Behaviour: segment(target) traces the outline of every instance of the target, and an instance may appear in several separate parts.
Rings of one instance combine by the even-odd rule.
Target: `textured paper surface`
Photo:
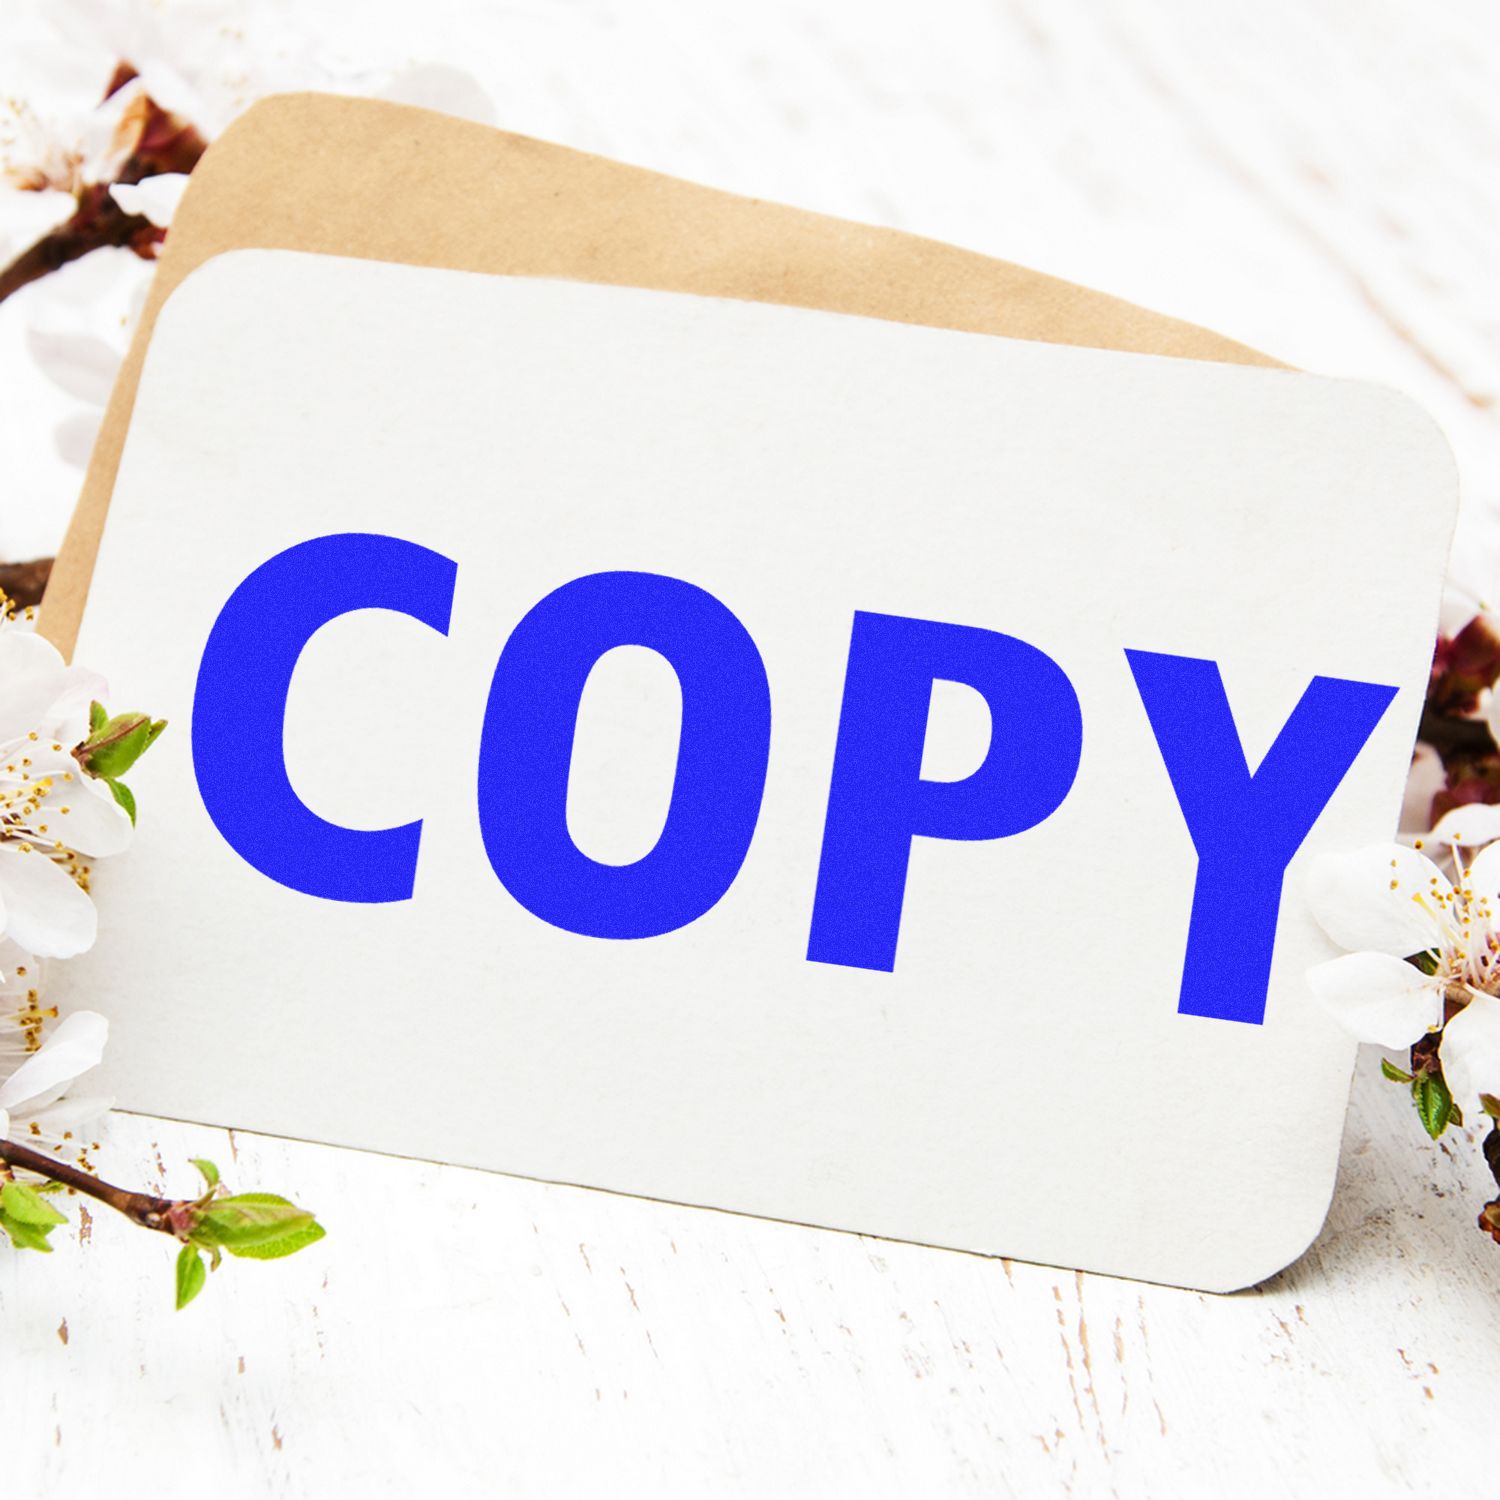
[[[64,999],[106,996],[117,1024],[106,1080],[127,1107],[926,1242],[1218,1289],[1260,1280],[1299,1254],[1321,1224],[1333,1181],[1352,1046],[1308,1000],[1301,975],[1328,950],[1297,898],[1308,857],[1390,834],[1421,702],[1456,489],[1442,438],[1406,399],[1374,387],[1295,374],[1047,346],[724,300],[250,251],[205,266],[168,302],[148,356],[79,651],[176,724],[134,777],[145,815],[133,852],[99,871],[101,934],[94,953],[61,968]],[[479,723],[499,646],[536,599],[573,576],[617,567],[689,578],[730,605],[760,646],[775,703],[770,775],[758,832],[738,881],[707,917],[666,937],[626,944],[549,928],[513,902],[488,868],[474,812]],[[851,617],[856,608],[985,626],[1029,639],[1064,666],[1084,709],[1084,755],[1074,791],[1047,823],[1008,841],[915,845],[894,974],[806,963],[807,931]],[[417,892],[408,904],[353,908],[293,894],[252,871],[222,841],[196,798],[187,733],[198,655],[219,607],[248,571],[290,543],[344,529],[390,531],[458,559],[459,587],[448,639],[392,614],[351,615],[313,638],[293,684],[286,739],[293,786],[321,816],[367,828],[425,819]],[[1217,659],[1253,766],[1316,672],[1403,686],[1289,871],[1266,1024],[1257,1028],[1175,1014],[1195,857],[1122,653],[1127,646]],[[646,660],[616,663],[582,713],[570,826],[595,858],[643,852],[665,807],[673,680]],[[984,725],[938,697],[927,763],[957,775],[984,755]]]
[[[192,269],[213,256],[237,248],[285,248],[473,271],[560,277],[818,307],[906,322],[1056,342],[1222,361],[1273,365],[1277,362],[1211,332],[1037,272],[921,238],[745,198],[427,111],[374,101],[307,94],[265,100],[236,121],[199,164],[177,214],[152,292],[111,400],[77,510],[50,581],[41,628],[68,655],[72,650],[146,346],[162,301]]]

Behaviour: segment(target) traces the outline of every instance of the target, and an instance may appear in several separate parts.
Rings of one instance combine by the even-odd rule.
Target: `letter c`
[[[280,884],[306,894],[344,902],[379,903],[410,899],[414,884],[422,822],[381,830],[355,830],[325,821],[300,802],[287,777],[283,742],[286,701],[293,673],[306,643],[319,628],[345,613],[381,608],[405,614],[447,635],[456,577],[456,563],[442,554],[396,537],[348,532],[309,540],[277,554],[248,575],[224,604],[209,635],[199,667],[192,711],[191,746],[195,775],[204,806],[221,835],[252,866]]]

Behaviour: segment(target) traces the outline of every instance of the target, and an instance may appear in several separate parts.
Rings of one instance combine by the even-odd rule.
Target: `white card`
[[[173,727],[131,776],[142,814],[132,851],[98,869],[99,942],[57,974],[67,1005],[98,1004],[115,1022],[106,1077],[122,1107],[923,1242],[1221,1290],[1253,1283],[1290,1262],[1318,1232],[1332,1189],[1353,1047],[1309,999],[1303,972],[1330,953],[1300,895],[1311,856],[1391,835],[1427,676],[1456,484],[1443,438],[1403,396],[1309,375],[1024,343],[780,307],[259,251],[214,260],[170,298],[149,351],[78,649],[127,706],[169,717]],[[1222,737],[1226,701],[1249,773],[1277,742],[1286,762],[1253,784],[1311,805],[1256,813]],[[1187,949],[1200,863],[1173,777],[1183,779],[1214,869]],[[285,787],[277,787],[278,659],[285,658]]]

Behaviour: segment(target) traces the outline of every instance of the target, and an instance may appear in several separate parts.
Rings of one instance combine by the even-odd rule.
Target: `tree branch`
[[[0,590],[17,606],[22,608],[40,605],[54,561],[50,557],[19,563],[0,563]]]
[[[163,235],[143,216],[126,214],[109,194],[106,186],[94,185],[82,190],[78,207],[72,217],[42,237],[0,271],[0,302],[36,281],[95,250],[108,247],[127,248],[149,255]]]
[[[0,1140],[0,1161],[11,1167],[36,1174],[104,1203],[141,1227],[176,1236],[181,1228],[182,1211],[189,1203],[126,1190],[102,1181],[77,1167],[57,1160],[39,1151],[7,1140]]]

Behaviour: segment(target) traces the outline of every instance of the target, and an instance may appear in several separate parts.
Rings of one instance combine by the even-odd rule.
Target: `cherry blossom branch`
[[[109,193],[112,185],[134,185],[149,177],[167,173],[190,173],[208,145],[196,128],[143,95],[133,102],[122,125],[134,143],[111,183],[89,183],[77,189],[75,212],[0,270],[0,302],[30,284],[99,248],[127,248],[146,259],[153,259],[165,233],[144,216],[126,213]],[[130,63],[119,63],[104,96],[107,100],[138,75]]]
[[[184,1210],[191,1207],[190,1201],[173,1200],[124,1189],[100,1180],[78,1167],[57,1160],[40,1151],[0,1138],[0,1163],[43,1177],[104,1203],[141,1227],[177,1236],[181,1228]]]
[[[214,1163],[198,1158],[193,1163],[204,1180],[204,1191],[195,1199],[174,1200],[124,1189],[98,1179],[79,1168],[12,1141],[0,1139],[0,1226],[16,1249],[51,1251],[48,1236],[67,1220],[30,1184],[17,1179],[12,1168],[33,1174],[107,1204],[139,1227],[166,1234],[181,1244],[175,1267],[175,1300],[179,1311],[194,1300],[225,1255],[264,1260],[292,1255],[323,1238],[325,1231],[311,1212],[278,1195],[261,1192],[228,1195]]]
[[[83,189],[75,215],[30,246],[0,272],[0,303],[26,286],[99,248],[130,248],[139,253],[158,242],[162,234],[142,216],[126,214],[109,194],[106,186],[96,185]]]

